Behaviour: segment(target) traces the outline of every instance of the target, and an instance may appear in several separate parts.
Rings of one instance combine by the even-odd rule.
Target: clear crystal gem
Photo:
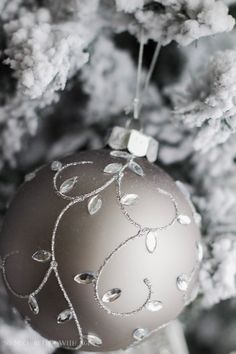
[[[138,175],[143,177],[144,176],[144,172],[142,168],[139,164],[134,161],[130,161],[129,165],[129,169],[131,170]]]
[[[183,275],[178,276],[176,281],[177,287],[180,291],[186,292],[188,288],[189,282],[189,277],[185,274],[181,274]]]
[[[179,223],[183,225],[187,225],[191,223],[191,219],[186,215],[179,215],[177,219]]]
[[[197,243],[196,241],[197,253],[198,262],[200,263],[202,261],[204,253],[203,252],[203,247],[200,241],[199,241]]]
[[[102,301],[106,303],[111,302],[113,302],[118,299],[121,295],[121,290],[117,288],[113,288],[115,289],[112,289],[105,293],[102,298]]]
[[[59,161],[53,161],[51,164],[51,170],[53,171],[57,171],[61,169],[62,167],[62,163]]]
[[[39,312],[39,306],[36,299],[33,295],[30,295],[28,299],[28,303],[30,308],[33,313],[37,315]]]
[[[149,330],[144,328],[140,328],[136,329],[133,333],[133,337],[134,339],[139,341],[143,339],[148,336],[149,332]]]
[[[112,163],[108,165],[104,168],[104,172],[110,174],[114,174],[119,172],[122,168],[123,167],[122,164],[118,163]]]
[[[155,232],[151,231],[149,231],[146,236],[146,247],[149,253],[153,253],[155,250],[157,246],[157,240]]]
[[[27,174],[24,179],[26,183],[27,182],[28,182],[34,179],[36,175],[36,173],[35,172],[31,172]]]
[[[94,334],[89,334],[85,336],[84,337],[85,341],[89,344],[95,347],[100,347],[102,344],[102,339],[96,335]]]
[[[102,205],[102,198],[98,195],[93,196],[89,201],[88,204],[88,211],[90,215],[93,215],[98,212]]]
[[[111,156],[120,158],[129,159],[133,156],[127,152],[123,151],[118,151],[114,150],[116,151],[111,151],[110,154]]]
[[[121,198],[120,202],[122,205],[131,206],[129,205],[134,205],[138,199],[139,198],[138,195],[134,194],[126,194]]]
[[[85,272],[83,273],[78,274],[74,277],[74,281],[80,284],[91,284],[96,278],[94,273],[90,272]]]
[[[77,183],[78,179],[78,177],[76,176],[74,177],[72,177],[64,181],[60,187],[60,193],[64,194],[67,193],[72,190],[76,183]]]
[[[61,324],[70,320],[73,318],[73,314],[71,310],[69,309],[67,309],[63,311],[58,315],[57,319],[57,323],[60,324]]]
[[[147,310],[152,312],[156,312],[162,309],[163,307],[163,305],[161,301],[156,300],[152,300],[150,301],[146,304],[146,308]]]
[[[45,250],[39,250],[37,251],[32,255],[32,259],[38,262],[43,262],[41,263],[47,262],[49,261],[51,257],[51,253]]]

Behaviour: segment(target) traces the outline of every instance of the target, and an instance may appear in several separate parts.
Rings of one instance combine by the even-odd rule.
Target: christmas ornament
[[[2,270],[4,279],[12,301],[19,311],[28,318],[33,328],[50,340],[59,341],[61,345],[71,348],[81,346],[84,351],[106,351],[124,348],[146,337],[155,330],[175,318],[187,303],[195,286],[201,254],[200,238],[191,207],[174,181],[163,171],[144,158],[138,158],[128,152],[104,149],[96,151],[82,152],[42,168],[21,187],[7,214],[1,237]]]
[[[1,235],[0,246],[2,261],[1,267],[3,277],[12,302],[29,323],[43,336],[58,343],[65,348],[89,351],[109,351],[129,347],[148,337],[155,331],[174,319],[180,313],[196,292],[197,277],[202,254],[199,230],[195,220],[195,213],[191,204],[175,182],[162,169],[151,163],[156,160],[158,145],[156,141],[139,131],[130,128],[114,127],[108,143],[110,148],[83,152],[53,162],[26,177],[26,181],[17,194],[8,211]],[[135,117],[140,111],[139,100],[135,100]]]

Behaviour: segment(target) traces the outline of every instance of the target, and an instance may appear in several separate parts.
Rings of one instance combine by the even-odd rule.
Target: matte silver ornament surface
[[[29,318],[31,326],[48,339],[63,343],[65,348],[94,352],[107,352],[125,348],[150,335],[153,331],[174,319],[183,309],[196,284],[201,256],[198,246],[200,239],[199,230],[194,220],[192,207],[177,185],[162,169],[143,158],[135,157],[125,151],[113,151],[105,150],[86,151],[61,159],[59,163],[49,164],[38,170],[36,176],[20,188],[7,213],[0,238],[0,255],[2,259],[1,272],[11,301],[23,316]],[[180,223],[180,216],[188,216],[192,222]],[[181,278],[177,280],[182,274],[186,274],[186,282]]]

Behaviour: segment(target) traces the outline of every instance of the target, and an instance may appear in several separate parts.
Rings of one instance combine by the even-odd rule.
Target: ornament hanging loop
[[[108,144],[112,149],[121,150],[127,150],[135,156],[140,157],[146,157],[150,162],[154,162],[157,157],[159,144],[155,139],[143,133],[142,125],[140,118],[140,114],[143,104],[144,99],[146,95],[152,75],[154,71],[161,47],[161,42],[158,43],[154,52],[150,66],[146,77],[144,83],[143,88],[141,88],[142,84],[142,70],[145,40],[144,35],[144,30],[141,26],[140,33],[140,41],[137,72],[135,96],[133,100],[133,118],[128,120],[125,128],[117,126],[113,128],[110,136],[108,140]],[[132,124],[135,128],[130,127],[132,122]]]
[[[146,96],[149,85],[156,65],[162,45],[163,44],[159,41],[156,46],[151,62],[144,84],[142,91],[141,88],[141,78],[143,62],[144,50],[145,39],[144,36],[144,30],[142,27],[140,30],[140,44],[139,48],[138,67],[137,71],[136,88],[135,97],[133,101],[133,118],[137,120],[138,119],[140,119],[140,115],[144,100]]]
[[[140,107],[140,94],[141,80],[142,66],[143,62],[144,44],[144,31],[142,27],[141,26],[140,35],[140,44],[139,49],[138,66],[136,84],[136,90],[135,97],[133,101],[133,118],[135,119],[139,119]]]
[[[145,97],[146,97],[149,85],[158,59],[162,45],[163,44],[159,41],[156,46],[152,59],[147,75],[145,81],[140,100],[139,107],[139,115],[140,115],[143,105]]]

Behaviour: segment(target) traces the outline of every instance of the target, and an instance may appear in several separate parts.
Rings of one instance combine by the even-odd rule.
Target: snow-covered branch
[[[51,95],[56,91],[64,89],[67,80],[79,70],[85,63],[88,59],[88,54],[84,53],[83,44],[77,31],[76,23],[66,23],[59,25],[51,23],[51,17],[48,10],[42,8],[34,13],[23,10],[18,19],[10,21],[9,23],[5,24],[4,28],[7,34],[9,44],[5,52],[8,57],[5,61],[15,71],[15,75],[19,81],[20,88],[24,94],[28,95],[32,99],[38,98],[44,95]]]
[[[234,19],[228,13],[228,8],[223,2],[215,0],[183,0],[179,1],[175,0],[160,0],[155,2],[160,5],[156,12],[148,10],[148,11],[137,10],[135,14],[136,20],[147,30],[147,37],[166,45],[174,40],[181,45],[185,46],[189,44],[193,41],[199,38],[219,33],[231,31],[235,23]]]

